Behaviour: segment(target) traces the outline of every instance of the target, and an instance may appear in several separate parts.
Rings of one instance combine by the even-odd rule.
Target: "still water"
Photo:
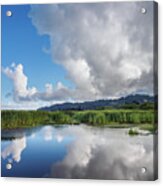
[[[142,180],[154,180],[153,159],[153,135],[140,135],[132,137],[128,135],[128,129],[117,129],[93,127],[82,125],[75,126],[69,125],[65,125],[61,126],[46,126],[29,129],[2,130],[1,156],[2,164],[2,177],[39,177],[69,178],[104,179],[119,179]]]

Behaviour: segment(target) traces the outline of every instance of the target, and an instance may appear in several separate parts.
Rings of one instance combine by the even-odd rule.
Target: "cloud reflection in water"
[[[10,169],[12,168],[12,164],[14,160],[15,162],[19,163],[21,159],[21,155],[23,151],[26,147],[26,138],[24,135],[24,137],[13,140],[8,146],[5,146],[7,147],[3,150],[2,151],[1,155],[3,159],[6,159],[11,156],[11,158],[7,161],[9,161],[6,165],[6,169]]]
[[[63,160],[53,165],[51,171],[50,177],[65,178],[74,178],[107,179],[119,179],[142,180],[154,180],[153,171],[153,139],[152,135],[148,136],[139,136],[131,137],[125,134],[125,130],[109,129],[100,129],[83,126],[81,127],[75,127],[67,128],[61,132],[67,134],[76,136],[76,138],[68,147],[68,152]],[[142,167],[146,167],[146,172],[142,173]]]
[[[4,137],[6,136],[12,140],[3,145],[2,152],[2,159],[5,160],[5,170],[8,169],[12,175],[27,177],[43,177],[47,177],[63,178],[108,179],[119,179],[142,180],[154,180],[153,159],[153,135],[143,136],[138,136],[130,137],[128,134],[128,129],[114,129],[94,127],[83,125],[74,126],[72,125],[66,125],[64,126],[43,126],[36,130],[34,129],[30,131],[11,131],[8,133],[2,133]],[[16,166],[12,169],[15,161],[22,166]],[[26,161],[20,161],[24,159],[28,161],[29,168],[25,162]],[[8,176],[8,172],[4,171],[3,175]],[[27,171],[23,173],[24,170],[28,170]],[[25,150],[25,153],[21,153]]]

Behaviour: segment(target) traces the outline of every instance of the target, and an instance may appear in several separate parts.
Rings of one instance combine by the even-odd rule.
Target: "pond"
[[[128,136],[128,129],[113,129],[105,127],[93,127],[81,124],[77,126],[71,125],[45,126],[27,129],[2,130],[2,140],[1,147],[2,151],[1,155],[2,163],[2,177],[34,177],[41,178],[39,177],[52,178],[73,178],[77,179],[81,178],[86,179],[119,179],[142,180],[154,180],[154,169],[153,160],[154,156],[153,151],[153,134],[147,135]]]

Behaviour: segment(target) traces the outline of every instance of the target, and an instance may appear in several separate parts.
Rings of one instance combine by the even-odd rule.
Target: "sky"
[[[2,70],[2,109],[35,109],[43,106],[68,101],[74,102],[79,101],[116,98],[136,93],[153,94],[153,2],[111,2],[107,3],[59,4],[35,5],[22,5],[2,6]],[[8,10],[12,11],[12,17],[5,16]],[[141,11],[143,7],[147,11],[143,14]]]

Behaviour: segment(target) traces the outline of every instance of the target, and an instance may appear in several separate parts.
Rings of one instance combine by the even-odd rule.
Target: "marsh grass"
[[[53,112],[41,111],[2,111],[2,129],[5,128],[21,128],[34,127],[42,124],[43,125],[49,124],[53,125],[58,124],[78,124],[83,123],[94,126],[106,126],[114,128],[126,128],[132,126],[139,126],[140,128],[141,129],[153,131],[157,128],[154,124],[156,119],[155,115],[154,110],[147,110],[115,109],[112,109],[108,110],[98,110],[76,111],[57,111]]]

